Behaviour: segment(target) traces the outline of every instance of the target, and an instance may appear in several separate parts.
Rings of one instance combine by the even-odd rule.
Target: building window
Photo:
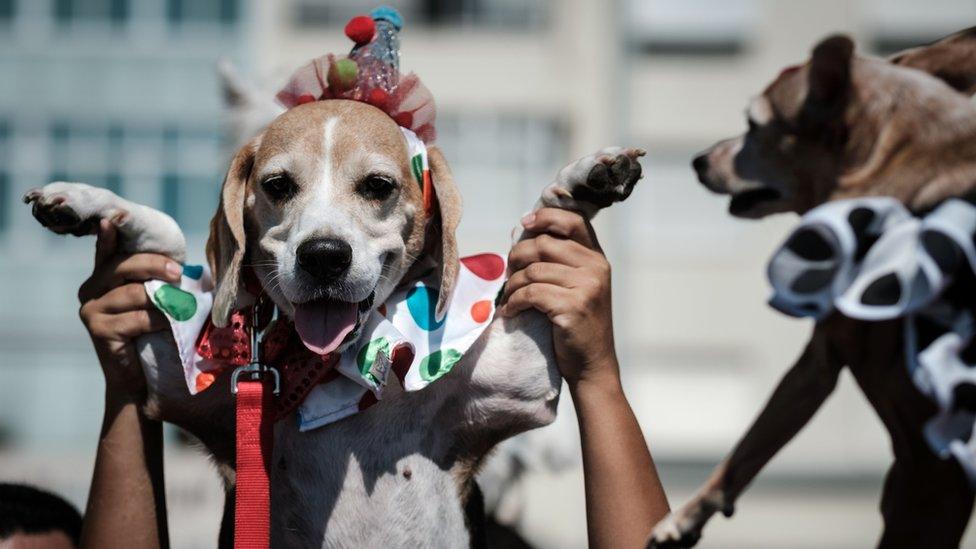
[[[221,180],[215,159],[219,158],[219,138],[216,131],[171,128],[163,131],[163,165],[167,171],[161,175],[161,209],[175,219],[185,233],[189,235],[207,234],[209,223],[219,201]]]
[[[10,187],[10,177],[7,171],[8,159],[12,156],[8,150],[10,141],[9,136],[9,128],[5,120],[0,120],[0,234],[2,234],[8,227],[10,213],[9,209],[14,202],[13,198],[10,194],[12,190]]]
[[[239,0],[167,0],[167,17],[171,25],[180,26],[186,23],[218,23],[229,25],[236,23],[239,17]]]
[[[109,189],[118,194],[122,188],[122,179],[121,172],[123,129],[118,125],[109,126],[73,125],[67,122],[62,121],[52,124],[50,131],[50,171],[48,179],[52,181],[80,182]]]
[[[395,0],[387,3],[400,11],[407,24],[436,25],[468,25],[522,30],[540,27],[545,23],[549,1],[545,0]],[[297,23],[302,26],[343,25],[350,17],[368,12],[377,4],[371,0],[296,0],[294,16]]]
[[[868,34],[872,37],[871,47],[874,52],[880,55],[889,55],[908,48],[928,43],[959,30],[971,24],[964,22],[976,20],[976,3],[971,0],[929,0],[925,2],[913,2],[902,0],[865,0],[861,7],[864,11],[863,18],[868,26]]]
[[[467,112],[445,111],[438,114],[438,141],[451,168],[465,205],[458,241],[464,247],[461,251],[465,254],[507,249],[511,246],[508,221],[518,219],[537,199],[542,189],[566,160],[565,129],[556,118],[515,112]],[[487,204],[491,207],[478,207]]]
[[[743,51],[760,15],[757,0],[628,0],[628,32],[635,50],[654,55],[675,55],[712,56],[735,55]]]
[[[116,24],[122,24],[127,20],[130,11],[129,0],[53,0],[54,19],[61,25],[70,25],[79,21],[106,21]]]
[[[8,22],[13,19],[16,13],[16,0],[0,0],[0,23]]]

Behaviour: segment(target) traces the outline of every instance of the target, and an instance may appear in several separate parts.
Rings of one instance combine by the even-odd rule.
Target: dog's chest
[[[428,546],[434,541],[444,547],[466,546],[469,542],[457,474],[463,464],[450,453],[453,445],[448,434],[437,432],[431,414],[437,407],[414,400],[413,395],[402,394],[343,421],[314,431],[299,433],[294,422],[285,419],[276,429],[272,477],[273,542],[278,547],[389,547]],[[404,398],[413,402],[399,402]]]

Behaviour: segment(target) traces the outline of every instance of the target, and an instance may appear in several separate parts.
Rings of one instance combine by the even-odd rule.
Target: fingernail
[[[528,227],[530,225],[535,221],[536,216],[534,212],[531,212],[522,217],[521,222],[524,227]]]
[[[170,261],[165,265],[166,272],[170,275],[174,277],[180,277],[182,274],[182,270],[181,266],[174,262]]]

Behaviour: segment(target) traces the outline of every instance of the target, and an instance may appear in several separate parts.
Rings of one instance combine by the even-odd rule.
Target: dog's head
[[[460,199],[442,154],[435,146],[428,149],[437,207],[428,223],[421,190],[411,169],[406,139],[396,123],[386,113],[365,103],[346,100],[329,100],[302,104],[281,114],[266,129],[237,152],[224,181],[220,205],[212,221],[207,253],[217,285],[212,316],[216,326],[225,325],[232,310],[238,306],[245,269],[252,268],[263,288],[285,314],[291,316],[306,346],[323,354],[343,349],[358,337],[359,327],[374,303],[385,300],[411,267],[423,261],[442,270],[438,312],[449,297],[458,268],[454,231],[460,218]]]
[[[786,211],[802,213],[830,199],[874,195],[895,196],[913,208],[925,208],[976,183],[976,147],[972,144],[976,129],[976,111],[967,96],[976,91],[976,28],[961,32],[933,44],[904,52],[886,60],[855,55],[853,42],[845,36],[829,37],[816,46],[808,63],[784,70],[747,108],[748,132],[715,144],[692,161],[701,183],[714,192],[731,195],[730,214],[751,219]]]

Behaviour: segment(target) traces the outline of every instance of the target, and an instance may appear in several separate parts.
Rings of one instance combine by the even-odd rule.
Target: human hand
[[[179,264],[164,256],[155,254],[116,255],[116,248],[118,237],[117,228],[104,218],[99,225],[93,274],[79,287],[78,297],[81,304],[79,315],[91,338],[100,361],[109,391],[121,391],[131,395],[144,393],[145,380],[131,342],[138,336],[168,328],[168,323],[163,314],[156,309],[147,295],[142,283],[153,278],[178,283],[182,270]]]
[[[611,306],[611,270],[589,222],[576,212],[553,208],[543,208],[523,218],[522,223],[527,232],[525,238],[513,246],[509,256],[508,269],[513,273],[506,283],[500,315],[513,316],[529,308],[534,308],[547,315],[553,324],[553,341],[558,367],[572,392],[584,384],[614,389],[619,387],[619,374],[614,345]]]

